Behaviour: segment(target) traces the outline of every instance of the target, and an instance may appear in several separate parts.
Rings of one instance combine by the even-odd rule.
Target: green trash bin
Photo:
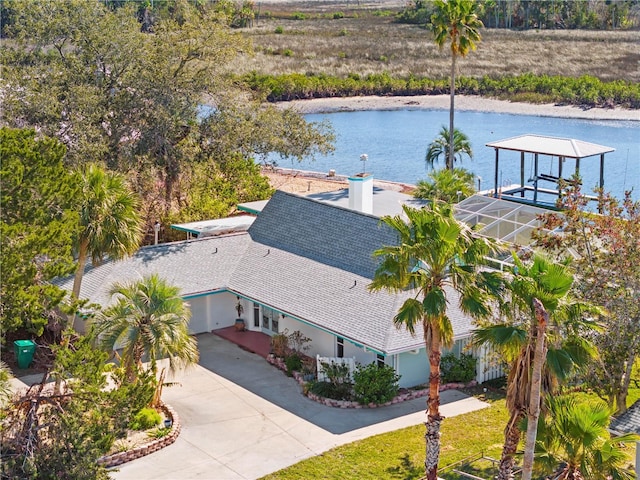
[[[19,368],[24,369],[29,367],[33,360],[34,355],[36,350],[36,345],[33,341],[29,340],[15,340],[14,343],[14,351]]]

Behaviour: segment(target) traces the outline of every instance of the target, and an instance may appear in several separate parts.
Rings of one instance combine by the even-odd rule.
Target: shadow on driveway
[[[341,434],[380,423],[403,416],[426,411],[426,398],[420,398],[384,407],[371,409],[341,409],[322,405],[305,397],[296,381],[268,363],[262,357],[248,352],[214,334],[203,334],[198,336],[198,345],[200,352],[200,365],[214,373],[303,419],[333,434]],[[449,399],[448,401],[457,400],[465,396],[460,394]],[[443,404],[448,400],[443,399]]]

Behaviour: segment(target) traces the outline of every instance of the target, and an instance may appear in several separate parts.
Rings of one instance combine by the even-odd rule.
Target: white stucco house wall
[[[105,307],[112,302],[108,292],[112,283],[133,281],[154,273],[179,287],[192,312],[190,332],[196,334],[232,326],[236,317],[235,305],[240,300],[247,329],[273,335],[286,329],[290,332],[298,330],[312,339],[308,355],[355,357],[361,363],[379,362],[392,366],[401,377],[400,386],[407,387],[427,383],[429,369],[421,327],[413,336],[403,328],[397,330],[392,319],[408,294],[371,293],[367,289],[379,261],[371,254],[382,246],[397,243],[396,233],[379,220],[385,214],[399,214],[403,203],[421,204],[414,197],[363,185],[373,179],[360,177],[356,181],[359,188],[304,197],[279,191],[267,202],[246,231],[141,248],[136,254],[122,261],[109,261],[97,267],[88,267],[83,280],[80,296]],[[454,350],[458,352],[468,343],[473,321],[458,309],[455,291],[448,291],[448,297],[455,342]],[[478,367],[478,381],[485,380],[485,370]],[[371,196],[354,203],[353,194]],[[73,278],[62,282],[63,287],[70,289]]]

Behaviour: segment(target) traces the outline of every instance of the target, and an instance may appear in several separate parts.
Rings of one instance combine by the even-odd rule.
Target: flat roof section
[[[262,211],[269,200],[264,200],[242,203],[237,205],[238,210],[249,213],[253,215],[257,215]]]
[[[575,139],[529,134],[519,136],[486,144],[487,146],[499,149],[517,151],[562,157],[567,158],[575,158],[579,159],[597,155],[613,152],[616,148],[591,143]]]
[[[226,218],[192,222],[180,224],[172,224],[171,227],[176,230],[183,231],[189,234],[194,235],[200,238],[210,236],[220,235],[233,232],[246,231],[251,225],[256,218],[251,215],[240,215]]]

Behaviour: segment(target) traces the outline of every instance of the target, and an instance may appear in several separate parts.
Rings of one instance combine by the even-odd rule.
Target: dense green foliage
[[[113,388],[107,388],[107,378],[105,374],[113,365],[105,366],[108,354],[94,348],[87,337],[67,346],[55,349],[54,377],[65,379],[64,390],[58,395],[50,395],[35,388],[24,396],[13,399],[2,411],[3,420],[2,437],[2,474],[8,478],[77,479],[109,479],[106,469],[97,464],[97,459],[108,452],[115,440],[123,437],[133,416],[152,399],[156,379],[144,373],[135,384],[126,382],[118,369],[112,369]]]
[[[558,103],[570,105],[599,106],[622,106],[630,108],[640,108],[640,84],[623,81],[604,82],[595,77],[585,75],[577,78],[557,76],[523,74],[496,78],[486,75],[480,78],[459,76],[456,81],[456,90],[458,94],[487,96],[514,101],[524,101],[534,103]],[[253,72],[243,78],[252,88],[265,94],[270,101],[286,101],[300,99],[370,95],[392,96],[437,95],[448,93],[449,81],[444,78],[437,79],[416,77],[396,78],[384,72],[362,76],[354,73],[346,77],[339,77],[320,74],[292,74],[272,76]]]
[[[478,15],[487,28],[548,29],[562,28],[577,29],[592,29],[631,28],[638,25],[638,14],[633,12],[635,2],[626,0],[566,1],[556,1],[552,2],[521,0],[477,0]],[[423,24],[427,23],[433,12],[433,3],[425,0],[413,0],[407,4],[406,8],[398,14],[397,20],[404,23]]]
[[[156,426],[161,423],[161,416],[155,409],[151,408],[145,407],[135,414],[130,424],[130,428],[133,430],[146,430]]]
[[[129,2],[121,8],[108,8],[105,3],[76,0],[61,2],[39,2],[12,0],[9,6],[13,16],[5,33],[11,38],[0,49],[3,66],[1,86],[4,93],[0,120],[10,126],[27,125],[58,139],[67,147],[66,165],[81,166],[88,162],[99,162],[127,176],[134,189],[142,198],[141,216],[146,220],[146,231],[151,236],[156,220],[192,219],[217,212],[229,213],[229,191],[233,200],[244,201],[263,199],[269,192],[257,178],[260,173],[246,162],[270,152],[297,159],[332,150],[329,126],[307,124],[300,115],[263,104],[262,99],[235,81],[229,71],[237,55],[250,53],[249,43],[229,27],[234,18],[222,7],[177,0],[149,21],[150,32],[141,27],[137,3]],[[211,205],[199,203],[200,195],[186,193],[204,179]],[[239,158],[245,162],[225,162],[229,158]]]
[[[355,400],[364,405],[372,403],[379,405],[392,400],[397,394],[399,389],[398,382],[400,377],[391,366],[387,365],[380,366],[375,363],[371,363],[366,365],[358,365],[353,375],[353,390]]]
[[[63,300],[64,292],[49,282],[54,277],[70,273],[73,268],[72,247],[78,224],[78,215],[76,211],[78,192],[78,177],[62,164],[66,148],[59,142],[50,138],[36,136],[33,130],[21,130],[2,128],[0,132],[0,182],[2,186],[0,190],[0,237],[2,253],[0,257],[0,315],[3,334],[19,328],[25,328],[36,335],[42,334],[51,312]]]
[[[606,308],[609,316],[603,321],[604,329],[600,332],[592,332],[591,337],[600,352],[582,379],[587,383],[621,413],[626,410],[628,392],[636,360],[640,354],[640,239],[640,204],[628,191],[622,202],[607,194],[599,195],[598,208],[600,214],[595,214],[588,208],[588,200],[582,195],[579,179],[573,179],[559,203],[562,213],[550,213],[544,216],[542,227],[536,234],[538,244],[550,253],[564,255],[570,247],[575,255],[572,262],[580,281],[575,284],[576,295]],[[551,235],[546,232],[562,228],[563,235]]]
[[[443,383],[456,382],[468,383],[476,377],[477,358],[470,354],[463,353],[458,357],[452,353],[443,355],[441,359],[441,374]]]
[[[351,400],[352,392],[352,383],[348,365],[331,362],[329,363],[322,363],[322,369],[327,379],[326,381],[320,381],[312,383],[309,390],[318,395],[329,398],[339,400]]]
[[[475,176],[472,172],[462,168],[454,168],[453,171],[443,168],[444,169],[430,171],[426,180],[419,180],[413,193],[414,197],[435,201],[441,201],[449,203],[457,203],[474,194],[476,190],[474,186]]]
[[[613,411],[610,405],[601,401],[578,401],[575,396],[564,395],[554,397],[548,396],[545,401],[548,411],[539,424],[538,441],[536,447],[537,460],[535,471],[539,474],[550,475],[559,480],[607,480],[611,479],[628,480],[637,478],[631,469],[627,469],[627,456],[625,450],[639,439],[637,435],[629,434],[613,437],[608,428]]]
[[[10,369],[6,363],[0,361],[0,405],[1,407],[9,397],[11,393],[11,385],[10,380],[14,377]]]
[[[300,371],[302,368],[302,358],[295,352],[285,358],[285,363],[288,375],[292,375],[293,371]]]

